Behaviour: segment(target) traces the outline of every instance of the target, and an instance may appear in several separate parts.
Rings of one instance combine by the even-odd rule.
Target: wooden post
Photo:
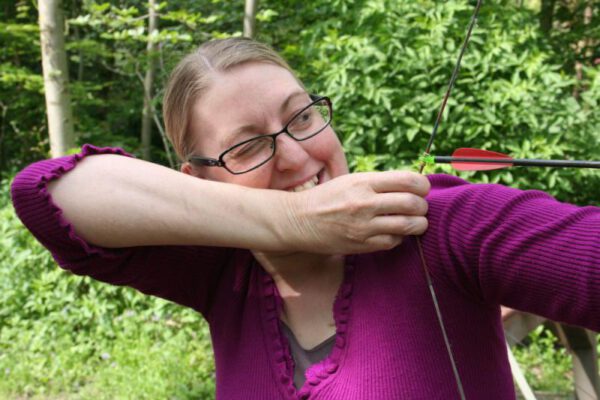
[[[527,336],[529,332],[544,322],[547,328],[551,329],[571,354],[573,358],[573,364],[575,395],[577,400],[600,400],[600,377],[598,367],[598,357],[596,345],[597,334],[581,328],[549,321],[542,317],[522,312],[502,307],[502,319],[507,342],[509,346],[514,346]],[[521,385],[518,368],[511,366],[515,379],[522,391],[527,392],[526,384]],[[509,347],[509,357],[511,356]],[[513,363],[517,361],[509,360]]]
[[[555,323],[555,328],[562,342],[567,348],[572,355],[573,360],[574,383],[577,400],[600,400],[600,378],[598,370],[598,356],[596,346],[596,334],[584,329],[563,324]]]
[[[507,342],[511,347],[519,343],[533,330],[538,326],[545,322],[546,318],[535,315],[521,312],[503,307],[502,310],[502,319]]]

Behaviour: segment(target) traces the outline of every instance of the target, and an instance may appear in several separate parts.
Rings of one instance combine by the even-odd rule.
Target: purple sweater
[[[459,397],[413,238],[408,238],[394,250],[346,257],[345,277],[333,307],[337,333],[333,350],[328,358],[308,370],[306,384],[298,391],[293,386],[293,359],[277,318],[283,304],[273,281],[247,250],[186,246],[154,246],[119,249],[98,248],[77,236],[47,192],[47,183],[75,167],[78,160],[93,153],[125,153],[120,150],[85,145],[81,154],[34,163],[19,174],[12,184],[12,195],[17,214],[41,243],[49,249],[62,268],[112,284],[129,286],[192,308],[203,314],[210,326],[217,369],[217,399],[247,399],[453,399]],[[565,205],[538,191],[521,191],[497,185],[474,185],[452,176],[432,175],[429,202],[429,228],[422,241],[449,336],[468,399],[515,399],[514,390],[507,358],[500,315],[500,304],[600,331],[600,208]]]

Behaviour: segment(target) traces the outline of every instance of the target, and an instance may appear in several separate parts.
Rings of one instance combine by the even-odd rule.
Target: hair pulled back
[[[275,64],[288,70],[294,75],[288,64],[268,45],[246,38],[229,38],[209,41],[201,45],[198,49],[181,60],[172,72],[167,85],[163,102],[163,116],[167,135],[181,161],[185,162],[193,152],[194,142],[188,131],[192,107],[201,96],[209,89],[213,74],[226,71],[241,64],[251,62],[263,62]]]

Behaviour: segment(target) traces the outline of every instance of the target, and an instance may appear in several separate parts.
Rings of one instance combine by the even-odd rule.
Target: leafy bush
[[[298,61],[300,74],[313,91],[332,96],[335,108],[335,127],[343,138],[353,168],[358,170],[405,168],[424,150],[466,30],[473,8],[464,1],[437,2],[426,0],[376,0],[361,2],[339,0],[334,2],[317,2],[313,16],[319,13],[328,17],[315,20],[310,29],[301,32],[302,44],[283,49],[289,57]],[[597,67],[586,69],[580,81],[566,72],[571,66],[558,63],[561,58],[540,33],[536,14],[530,10],[518,8],[513,1],[496,0],[486,2],[482,10],[433,149],[434,154],[445,155],[460,147],[479,147],[508,153],[516,157],[545,158],[600,159],[600,146],[589,144],[600,143],[600,74]],[[600,175],[591,170],[515,169],[501,172],[465,175],[476,181],[500,182],[520,187],[546,190],[564,200],[584,204],[596,204],[600,194]],[[578,99],[573,96],[574,89],[583,87],[587,89]]]
[[[196,313],[157,299],[145,297],[129,289],[111,287],[62,272],[20,224],[9,205],[6,180],[0,188],[0,397],[67,395],[72,398],[211,398],[214,386],[207,328]],[[312,91],[334,98],[335,128],[343,138],[353,170],[376,170],[408,167],[425,146],[472,10],[467,1],[397,0],[316,0],[312,2],[266,0],[260,3],[259,38],[282,52]],[[600,75],[598,66],[583,69],[581,78],[575,79],[569,46],[588,33],[576,31],[566,41],[560,36],[543,36],[538,29],[538,15],[507,0],[486,1],[432,152],[446,155],[459,146],[481,147],[523,157],[600,159]],[[135,153],[139,146],[138,136],[142,98],[138,74],[146,63],[143,26],[146,3],[138,1],[123,2],[120,6],[91,1],[67,10],[71,28],[67,40],[76,128],[80,142],[122,146]],[[6,46],[0,60],[0,170],[11,172],[49,153],[45,124],[36,9],[24,1],[0,11],[6,22],[0,23],[0,39]],[[242,3],[218,1],[193,3],[183,0],[162,2],[160,30],[163,40],[158,81],[163,80],[172,64],[207,38],[236,34],[241,28]],[[524,188],[541,188],[571,203],[596,204],[600,194],[600,175],[592,170],[515,169],[502,172],[465,175],[476,181],[500,182]],[[534,359],[550,360],[549,375],[531,376],[536,387],[549,389],[548,381],[558,390],[565,390],[566,361],[544,333],[535,333],[528,351],[518,350],[518,359],[534,372]],[[155,137],[157,159],[161,159],[160,140]]]
[[[155,399],[159,398],[182,399],[212,398],[214,394],[214,368],[207,325],[197,313],[162,300],[142,295],[131,289],[110,286],[64,272],[58,268],[47,251],[40,246],[18,220],[8,200],[8,183],[3,181],[0,198],[0,397],[67,395],[71,398],[102,399],[128,398],[133,399]]]
[[[574,391],[572,369],[572,358],[565,348],[561,346],[557,338],[547,329],[543,326],[539,326],[530,333],[523,344],[515,347],[513,351],[529,385],[535,390],[554,393],[571,393]]]

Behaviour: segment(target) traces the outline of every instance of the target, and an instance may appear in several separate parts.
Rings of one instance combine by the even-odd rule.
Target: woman
[[[349,174],[342,149],[330,125],[331,109],[329,99],[308,93],[283,60],[267,46],[243,38],[209,42],[183,60],[172,74],[164,100],[164,119],[170,139],[183,162],[181,173],[125,156],[123,150],[85,146],[80,154],[33,164],[18,175],[11,190],[18,215],[65,269],[114,284],[124,285],[195,308],[207,319],[211,330],[217,370],[217,397],[223,399],[443,399],[458,398],[456,385],[419,260],[413,235],[420,234],[467,399],[515,398],[500,319],[500,304],[600,331],[600,209],[562,204],[541,192],[524,192],[497,185],[472,185],[452,176],[436,175],[427,178],[408,172]]]

